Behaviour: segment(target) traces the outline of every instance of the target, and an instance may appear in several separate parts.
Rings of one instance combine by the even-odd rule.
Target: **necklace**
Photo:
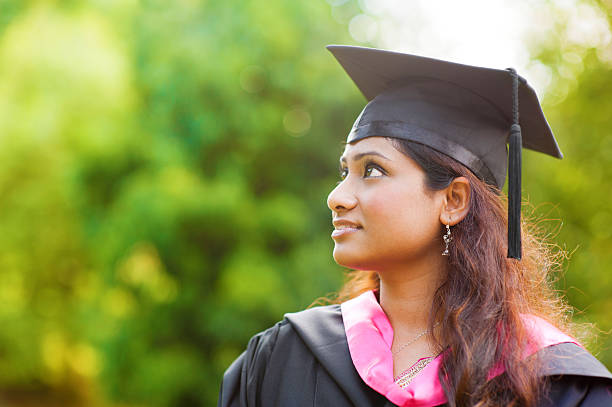
[[[397,355],[399,353],[408,346],[412,344],[422,337],[423,336],[430,332],[430,329],[427,329],[419,334],[408,342],[403,344],[399,349],[393,352],[392,351],[393,355]],[[433,326],[434,329],[438,324],[439,326],[439,322],[436,322]]]
[[[431,357],[422,358],[409,368],[405,370],[396,377],[395,376],[394,380],[400,387],[404,388],[408,386],[414,377],[430,363],[437,356],[429,356]]]

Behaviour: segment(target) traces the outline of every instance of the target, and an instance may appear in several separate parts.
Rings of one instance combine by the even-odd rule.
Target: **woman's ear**
[[[467,178],[463,177],[456,177],[444,191],[444,204],[440,216],[440,221],[444,224],[455,225],[462,221],[468,213],[470,205],[470,197],[471,191],[470,184]]]

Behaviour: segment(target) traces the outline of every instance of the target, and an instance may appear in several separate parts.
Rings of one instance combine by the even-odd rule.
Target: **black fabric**
[[[381,406],[390,405],[385,397],[365,385],[354,368],[351,361],[339,307],[335,306],[319,307],[293,314],[287,314],[285,319],[267,330],[254,336],[250,341],[246,350],[225,372],[218,403],[218,407],[288,406]]]
[[[612,385],[610,379],[599,379],[589,376],[562,375],[550,378],[550,389],[548,394],[542,397],[540,407],[568,407],[581,406],[588,407],[602,406],[600,407],[612,406]]]
[[[320,406],[340,407],[357,406],[394,406],[387,399],[366,385],[360,378],[351,361],[339,305],[330,305],[284,315],[285,319],[272,327],[256,335],[250,340],[246,350],[232,364],[224,374],[218,401],[218,407],[281,406],[285,407]],[[550,390],[542,399],[540,406],[612,406],[612,375],[601,363],[586,351],[574,344],[560,344],[540,350],[539,357],[544,362],[542,374],[550,377]]]

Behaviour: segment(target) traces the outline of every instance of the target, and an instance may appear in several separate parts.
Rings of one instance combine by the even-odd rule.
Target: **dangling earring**
[[[442,253],[443,256],[449,256],[449,244],[452,240],[452,238],[450,230],[450,226],[448,223],[446,226],[446,234],[442,236],[445,244],[445,249]]]

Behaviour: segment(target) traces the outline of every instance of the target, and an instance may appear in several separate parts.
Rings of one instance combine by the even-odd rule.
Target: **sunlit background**
[[[496,68],[515,67],[536,89],[565,157],[562,161],[528,152],[524,156],[525,213],[540,216],[557,244],[572,253],[556,283],[576,309],[575,320],[595,322],[601,331],[587,346],[612,368],[612,341],[606,332],[612,329],[612,164],[612,45],[610,0],[527,1],[329,0],[288,1],[122,0],[0,0],[0,404],[8,406],[215,406],[222,372],[243,351],[250,336],[340,287],[343,270],[332,261],[331,216],[325,200],[336,181],[341,144],[365,100],[324,47],[327,43],[372,46]]]

